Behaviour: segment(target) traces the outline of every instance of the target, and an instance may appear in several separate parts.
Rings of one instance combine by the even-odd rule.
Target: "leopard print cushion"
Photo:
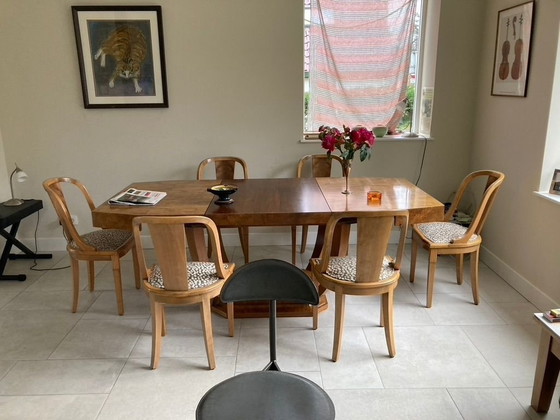
[[[326,273],[330,276],[339,280],[354,282],[356,281],[356,257],[350,256],[348,257],[330,257],[329,264]],[[383,264],[379,280],[382,281],[387,279],[394,275],[398,271],[394,267],[394,260],[391,258],[386,256],[383,260]]]
[[[132,238],[132,234],[130,231],[113,229],[103,229],[94,231],[81,235],[81,239],[87,244],[93,247],[98,251],[115,251],[121,247]],[[77,249],[77,247],[74,242],[70,245]]]
[[[416,228],[424,234],[431,242],[439,244],[450,244],[464,235],[468,228],[458,224],[449,222],[432,222],[430,223],[425,223],[417,224]],[[475,241],[478,237],[478,235],[473,235],[469,240],[469,242]]]
[[[216,272],[216,268],[214,262],[187,262],[188,284],[188,289],[195,289],[209,286],[220,280]],[[152,267],[148,280],[148,282],[154,287],[162,289],[165,289],[164,280],[160,268],[157,264]],[[224,264],[224,268],[228,268],[228,264]]]

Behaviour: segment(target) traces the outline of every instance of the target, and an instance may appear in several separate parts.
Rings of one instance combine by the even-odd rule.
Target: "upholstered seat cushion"
[[[348,257],[330,257],[329,263],[326,274],[339,280],[354,282],[356,281],[356,257],[350,256]],[[397,270],[394,267],[394,261],[392,258],[385,256],[383,262],[383,266],[381,271],[379,280],[383,281],[393,276]]]
[[[427,238],[433,243],[442,244],[451,244],[456,240],[464,236],[465,232],[467,231],[467,227],[462,226],[458,224],[450,222],[432,222],[428,223],[421,223],[414,226]],[[478,237],[478,235],[473,235],[469,238],[469,242],[475,241]]]
[[[132,238],[132,232],[124,230],[112,229],[103,229],[94,231],[81,235],[81,239],[87,244],[93,247],[98,251],[115,251],[121,247]],[[77,247],[74,242],[70,245],[76,249]]]
[[[188,289],[195,289],[209,286],[220,280],[216,272],[216,265],[212,262],[187,262],[188,284]],[[156,264],[152,268],[147,281],[154,287],[162,289],[165,289],[164,282],[160,267]],[[224,264],[224,268],[228,268],[228,264]]]

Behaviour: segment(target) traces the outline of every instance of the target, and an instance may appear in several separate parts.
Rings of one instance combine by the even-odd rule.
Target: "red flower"
[[[337,128],[326,126],[319,127],[319,137],[322,147],[327,150],[329,156],[336,148],[340,153],[340,157],[348,162],[352,160],[355,152],[359,152],[360,161],[370,158],[371,152],[371,148],[375,142],[375,135],[364,127],[356,127],[352,129],[343,124],[343,132],[339,131]]]
[[[337,138],[332,134],[326,134],[322,140],[322,147],[332,152],[334,151],[338,142]]]
[[[370,147],[374,145],[375,137],[372,132],[368,130],[364,127],[355,127],[350,133],[350,138],[353,143],[355,143],[357,149],[361,148],[365,144],[369,145]]]

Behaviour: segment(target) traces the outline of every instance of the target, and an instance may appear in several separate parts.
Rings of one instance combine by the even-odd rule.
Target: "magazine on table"
[[[138,205],[155,205],[168,194],[165,192],[144,190],[140,190],[132,188],[130,188],[125,191],[117,195],[109,200],[109,204],[124,205],[129,205],[133,206]]]

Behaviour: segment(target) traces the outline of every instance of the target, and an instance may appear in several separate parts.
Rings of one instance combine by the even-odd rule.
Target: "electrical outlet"
[[[73,224],[76,225],[78,225],[79,221],[77,215],[71,215],[71,219]]]

